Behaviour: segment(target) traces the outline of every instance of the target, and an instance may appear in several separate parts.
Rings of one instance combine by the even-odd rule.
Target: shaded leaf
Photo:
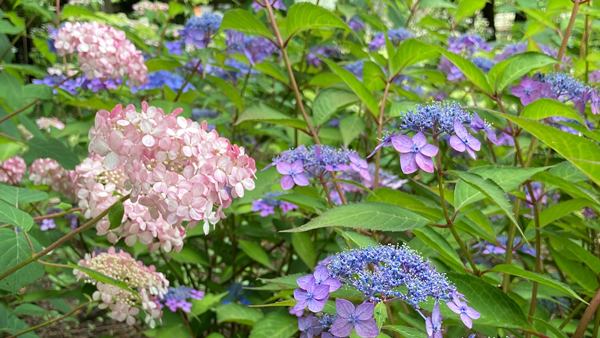
[[[301,31],[318,28],[339,28],[347,30],[350,30],[347,24],[339,17],[330,11],[317,5],[306,2],[296,3],[289,8],[287,15],[287,31],[291,37]]]
[[[327,88],[319,92],[313,103],[313,117],[316,125],[320,125],[328,121],[333,114],[340,109],[351,104],[356,103],[360,99],[353,93],[348,91],[335,88]]]
[[[264,24],[254,15],[251,13],[242,9],[231,9],[226,11],[221,24],[220,30],[223,31],[229,29],[235,30],[247,34],[267,37],[271,37],[271,34]]]
[[[13,230],[4,228],[0,230],[0,266],[4,271],[31,257],[31,251],[24,234]],[[43,277],[45,269],[42,265],[34,262],[25,266],[11,274],[2,280],[0,280],[0,289],[6,290],[16,295],[19,289]],[[30,238],[34,249],[37,253],[43,249],[34,238]]]

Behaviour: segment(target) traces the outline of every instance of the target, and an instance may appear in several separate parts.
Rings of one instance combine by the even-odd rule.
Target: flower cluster
[[[169,5],[165,3],[157,2],[152,2],[145,0],[133,4],[132,8],[133,8],[135,14],[139,16],[144,16],[146,15],[145,11],[158,12],[167,12],[169,9]]]
[[[52,127],[59,130],[63,130],[65,127],[64,123],[59,120],[58,118],[54,117],[50,118],[46,117],[41,117],[36,120],[36,123],[41,130],[45,130],[50,133]]]
[[[176,73],[168,71],[156,71],[148,74],[148,82],[140,86],[131,86],[130,88],[132,93],[134,94],[140,91],[158,89],[162,89],[165,84],[169,88],[175,92],[178,92],[183,86],[185,82],[184,77]],[[195,89],[193,85],[189,83],[187,83],[182,92],[184,93],[190,90],[194,90]]]
[[[101,78],[109,78],[116,79],[127,75],[133,85],[139,85],[146,82],[147,69],[141,52],[127,39],[123,31],[119,31],[110,26],[98,24],[97,22],[87,23],[67,23],[57,31],[54,45],[59,56],[71,55],[77,52],[81,70],[88,79]]]
[[[136,317],[142,309],[146,314],[145,321],[151,328],[155,328],[155,320],[160,320],[162,312],[157,303],[159,298],[166,294],[169,283],[163,274],[156,271],[154,266],[145,266],[141,261],[137,261],[129,254],[123,251],[117,252],[112,246],[108,252],[88,254],[78,263],[79,267],[90,269],[124,283],[126,287],[104,283],[95,280],[82,269],[73,271],[78,280],[83,279],[87,283],[95,285],[97,290],[93,295],[93,299],[102,301],[98,308],[104,309],[108,307],[111,311],[111,317],[121,322],[125,321],[130,325],[135,325]]]
[[[549,98],[558,100],[562,102],[573,102],[576,108],[580,113],[584,113],[588,102],[590,102],[590,107],[593,114],[600,114],[600,95],[598,90],[586,85],[567,74],[563,73],[553,73],[548,75],[540,74],[536,74],[534,78],[524,77],[520,84],[511,88],[511,93],[519,98],[524,106],[540,98]]]
[[[237,31],[227,30],[226,33],[226,42],[228,53],[237,53],[245,55],[250,63],[253,65],[264,62],[264,60],[268,58],[278,50],[273,43],[267,39],[262,37],[249,36]]]
[[[246,155],[243,148],[231,144],[229,140],[219,136],[215,129],[208,133],[206,121],[201,124],[177,115],[183,110],[177,108],[172,114],[166,114],[160,109],[142,102],[142,112],[138,113],[133,105],[123,108],[120,104],[110,112],[103,110],[97,113],[94,126],[89,131],[90,142],[89,151],[104,156],[104,165],[109,171],[123,165],[127,178],[124,183],[131,192],[131,200],[147,207],[152,218],[157,219],[161,216],[169,224],[176,226],[188,221],[188,225],[194,225],[199,221],[204,221],[204,232],[208,233],[211,224],[215,225],[220,219],[225,217],[223,210],[229,207],[233,198],[244,196],[244,190],[251,190],[255,187],[253,179],[256,171],[254,160]]]
[[[25,172],[27,168],[25,161],[21,157],[17,156],[13,156],[5,160],[4,162],[0,161],[0,182],[9,184],[14,185],[18,185],[22,180]]]
[[[199,49],[202,49],[207,47],[211,40],[218,32],[221,25],[222,17],[217,14],[208,12],[210,13],[205,13],[200,17],[191,17],[186,23],[183,29],[179,31],[181,37],[184,42],[189,45],[192,45]]]
[[[270,197],[275,197],[281,195],[281,192],[275,192],[271,193],[267,193],[263,198],[253,201],[252,210],[256,212],[260,211],[260,216],[265,217],[271,214],[275,214],[275,208],[277,207],[281,209],[281,212],[285,214],[289,211],[299,209],[296,205],[288,202],[272,198]]]
[[[287,9],[285,5],[282,0],[273,0],[275,1],[270,1],[269,3],[273,8],[281,10],[285,10]],[[259,0],[257,1],[253,1],[251,5],[255,12],[257,12],[261,10],[261,9],[265,7],[266,6],[262,3],[267,0]]]
[[[310,51],[307,55],[306,61],[308,65],[310,65],[316,68],[322,65],[323,61],[318,56],[323,56],[329,59],[341,57],[341,52],[337,46],[326,45],[322,45],[318,46],[311,47]]]
[[[424,132],[431,131],[434,133],[443,133],[452,134],[455,130],[455,121],[468,124],[472,122],[472,115],[461,107],[458,103],[454,102],[450,103],[446,102],[436,102],[428,104],[415,106],[415,110],[409,110],[401,115],[402,121],[399,129]]]
[[[77,198],[75,187],[77,179],[77,172],[72,170],[65,170],[56,160],[48,158],[38,158],[29,166],[29,179],[36,185],[45,185],[50,186],[52,190],[63,195],[72,200],[76,200]]]
[[[371,178],[367,169],[369,164],[363,159],[361,159],[355,151],[343,149],[337,149],[321,145],[314,145],[307,148],[303,145],[299,147],[282,152],[279,156],[275,157],[270,165],[264,169],[276,164],[277,169],[280,174],[284,175],[281,180],[281,185],[284,190],[289,190],[295,186],[293,185],[306,186],[310,183],[304,171],[315,177],[322,177],[327,173],[331,171],[342,171],[351,169],[359,174],[365,179],[370,180]]]
[[[393,45],[397,47],[401,42],[413,36],[411,32],[406,29],[402,28],[392,29],[388,30],[387,34],[388,38]],[[380,32],[376,34],[372,41],[369,44],[369,50],[373,52],[378,50],[386,44],[385,34]]]
[[[161,307],[165,306],[173,312],[176,312],[178,308],[187,313],[191,312],[192,303],[187,300],[193,299],[198,300],[202,300],[204,296],[205,292],[196,290],[190,287],[183,286],[175,287],[169,287],[167,293],[161,298],[159,303]]]

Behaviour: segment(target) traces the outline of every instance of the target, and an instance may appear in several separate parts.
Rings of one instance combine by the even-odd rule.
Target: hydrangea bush
[[[486,337],[597,338],[600,330],[600,188],[600,117],[600,72],[597,3],[590,1],[489,2],[473,0],[399,1],[259,0],[198,6],[202,1],[115,3],[80,0],[66,2],[0,1],[0,337],[187,337],[314,338],[377,337],[427,338]]]

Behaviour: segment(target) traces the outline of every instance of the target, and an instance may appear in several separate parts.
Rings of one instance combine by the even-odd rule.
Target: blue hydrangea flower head
[[[355,75],[361,82],[363,77],[364,61],[361,60],[353,63],[347,64],[344,68],[350,72],[354,75]]]
[[[206,48],[213,36],[217,34],[221,25],[222,17],[217,14],[208,12],[199,17],[194,16],[187,21],[183,29],[179,31],[181,38],[186,44],[195,46],[196,48],[201,49]]]
[[[485,72],[489,72],[491,69],[496,63],[495,61],[487,58],[481,57],[475,57],[471,59],[475,66],[479,68]]]
[[[419,303],[425,301],[430,297],[438,301],[450,301],[456,292],[456,288],[448,281],[444,274],[440,273],[425,260],[415,251],[405,246],[379,245],[350,250],[334,256],[327,265],[330,275],[346,285],[355,288],[364,295],[367,301],[380,301],[385,299],[398,298],[405,301],[417,309]],[[406,288],[406,292],[398,291],[401,286]]]
[[[435,130],[436,133],[445,133],[452,134],[454,131],[454,124],[456,120],[461,123],[470,124],[472,120],[472,115],[461,107],[457,102],[435,102],[424,105],[417,105],[414,111],[410,110],[406,113],[402,113],[402,123],[399,129],[425,132],[429,130]]]
[[[487,52],[491,51],[492,47],[480,36],[475,34],[467,34],[455,38],[450,36],[447,41],[449,46],[448,50],[454,53],[459,54],[464,52],[468,55],[471,55],[478,50],[481,50]]]

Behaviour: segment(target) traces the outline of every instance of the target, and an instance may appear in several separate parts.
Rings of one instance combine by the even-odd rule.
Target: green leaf
[[[444,237],[433,229],[427,227],[419,229],[414,229],[413,233],[424,242],[437,252],[443,257],[455,263],[460,267],[463,266],[462,262],[456,251],[448,242],[445,237]]]
[[[249,338],[288,338],[294,335],[298,330],[298,322],[297,317],[289,315],[290,314],[279,312],[273,312],[256,322],[255,326],[251,330]]]
[[[284,125],[302,129],[305,129],[307,126],[306,122],[282,113],[275,109],[261,102],[258,102],[251,105],[244,110],[242,112],[237,118],[236,125],[246,121],[258,121],[267,123]]]
[[[386,231],[405,231],[424,227],[429,221],[425,218],[411,211],[394,205],[383,203],[366,202],[339,206],[329,210],[300,227],[281,232],[297,232],[306,231],[319,228],[339,226],[351,228],[355,228]]]
[[[547,276],[536,273],[535,272],[527,271],[522,268],[518,266],[506,264],[500,264],[493,267],[492,271],[516,276],[528,279],[550,287],[563,293],[580,301],[583,301],[569,286],[559,281],[553,279]]]
[[[148,69],[148,72],[154,72],[164,70],[171,70],[182,67],[181,63],[175,60],[169,58],[163,57],[159,57],[157,58],[153,58],[146,61],[145,64]]]
[[[45,85],[28,84],[22,87],[22,98],[28,98],[48,100],[52,99],[53,95],[51,88]]]
[[[316,265],[317,255],[313,242],[309,234],[304,232],[298,232],[292,234],[292,245],[296,253],[302,260],[311,270],[315,268]]]
[[[485,74],[469,60],[466,59],[459,55],[446,50],[443,48],[431,45],[432,47],[437,49],[441,53],[448,59],[458,68],[460,69],[467,79],[476,86],[482,91],[489,94],[493,93]]]
[[[108,216],[110,222],[110,226],[109,229],[114,229],[118,227],[122,224],[123,220],[124,212],[124,207],[123,202],[119,201],[117,201],[110,207],[109,211]]]
[[[38,137],[34,137],[28,141],[29,150],[23,157],[26,162],[30,163],[39,158],[51,158],[55,160],[65,169],[70,170],[74,170],[77,165],[81,163],[81,162],[75,153],[70,150],[62,143],[59,140],[52,138],[48,140]]]
[[[381,90],[385,88],[385,82],[386,77],[381,67],[375,63],[371,61],[363,61],[363,84],[372,92]]]
[[[43,77],[47,75],[48,75],[48,73],[42,69],[38,67],[33,65],[21,64],[3,64],[4,68],[8,70],[13,70],[22,72],[26,74],[38,77]],[[47,86],[43,85],[45,87],[49,89],[51,89]]]
[[[495,285],[491,285],[476,277],[469,275],[450,272],[446,275],[457,287],[457,291],[464,294],[465,298],[469,300],[469,306],[480,312],[481,316],[476,322],[478,324],[509,328],[530,328],[525,315],[519,305],[504,293]],[[445,308],[441,305],[442,313]]]
[[[491,166],[476,167],[467,172],[478,175],[484,178],[494,181],[504,192],[508,192],[514,189],[535,174],[547,169],[547,167],[529,168],[524,168],[504,166]],[[456,209],[461,209],[470,204],[485,198],[484,194],[463,181],[459,180],[455,188],[454,203]]]
[[[365,104],[370,111],[377,117],[379,113],[378,104],[374,96],[362,82],[358,80],[356,76],[351,73],[347,70],[341,67],[332,61],[325,58],[321,59],[328,65],[330,69],[338,75],[353,91]]]
[[[400,333],[404,338],[428,338],[427,334],[421,331],[414,328],[403,326],[389,325],[387,325],[383,328],[385,329]]]
[[[578,244],[572,241],[571,239],[556,235],[551,233],[546,233],[557,241],[564,246],[575,256],[582,262],[588,266],[592,271],[600,271],[600,259]]]
[[[113,109],[119,103],[115,101],[106,100],[99,97],[93,97],[86,100],[78,101],[80,100],[71,100],[66,102],[66,104],[73,106],[91,109],[100,110],[104,109],[109,111]]]
[[[563,103],[552,99],[542,98],[531,103],[524,107],[521,113],[521,117],[536,120],[542,120],[549,117],[562,117],[578,121],[583,126],[587,126],[581,114],[578,113],[570,107]]]
[[[1,33],[9,35],[16,35],[23,31],[24,27],[16,27],[6,20],[0,20],[0,33]]]
[[[217,77],[209,76],[209,77],[221,90],[235,105],[239,111],[243,111],[244,107],[242,98],[238,91],[230,84],[226,81]]]
[[[388,317],[387,307],[386,306],[385,302],[380,302],[375,306],[374,313],[374,317],[379,328],[381,329]]]
[[[521,231],[513,213],[512,208],[504,191],[493,181],[471,173],[452,170],[450,173],[454,174],[467,183],[478,190],[495,203],[496,203],[507,216],[517,227]]]
[[[190,313],[196,316],[199,316],[207,311],[217,304],[220,304],[223,298],[227,297],[228,292],[224,292],[218,295],[214,294],[206,293],[202,299],[203,300],[192,300],[192,307]]]
[[[507,119],[515,123],[540,140],[577,167],[598,185],[600,185],[600,146],[592,141],[566,132],[561,131],[554,127],[546,125],[540,122],[529,119],[508,115],[493,113]]]
[[[181,263],[200,264],[206,266],[210,266],[208,260],[204,257],[196,250],[188,246],[184,246],[180,252],[173,252],[172,259],[176,261]]]
[[[225,322],[233,322],[252,326],[265,316],[259,310],[235,303],[229,303],[216,307],[217,321],[219,324]]]
[[[7,270],[21,262],[31,257],[31,251],[24,234],[13,230],[4,228],[0,230],[0,265],[3,271]],[[16,295],[21,288],[43,277],[45,270],[42,265],[34,262],[25,266],[11,274],[2,280],[0,280],[0,289],[6,290]],[[43,249],[34,238],[30,238],[34,249],[37,253]]]
[[[353,93],[345,90],[334,88],[327,88],[320,91],[313,103],[313,116],[315,125],[321,125],[329,120],[330,117],[337,111],[346,106],[356,103],[360,99]]]
[[[170,1],[169,4],[168,14],[169,18],[173,18],[180,14],[182,14],[184,13],[184,9],[183,5],[178,3],[174,1]]]
[[[8,204],[1,200],[0,201],[0,223],[6,223],[12,225],[21,229],[25,231],[29,231],[33,227],[34,221],[32,217],[28,214],[13,206]]]
[[[376,246],[380,244],[373,239],[373,238],[360,233],[349,231],[343,231],[339,229],[335,229],[335,231],[345,238],[346,238],[359,247]]]
[[[358,116],[354,115],[350,115],[341,119],[339,125],[340,130],[342,137],[344,147],[348,147],[348,145],[362,133],[365,129],[366,125],[363,119]]]
[[[287,194],[270,197],[274,199],[282,200],[293,204],[303,209],[319,214],[324,210],[328,208],[327,204],[324,200],[298,193],[290,193],[292,194]]]
[[[459,7],[454,14],[455,24],[457,25],[464,19],[473,16],[477,11],[482,9],[486,5],[487,0],[461,0],[459,3]]]
[[[516,80],[521,78],[525,75],[532,71],[559,62],[552,57],[545,54],[533,52],[526,52],[524,53],[517,54],[495,65],[489,72],[489,82],[491,87],[494,88],[496,93],[502,93],[506,87]]]
[[[244,240],[239,240],[240,247],[245,254],[251,259],[271,269],[276,270],[270,261],[269,257],[262,247],[255,243],[250,241]]]
[[[545,172],[541,172],[531,177],[533,181],[534,180],[539,181],[548,185],[558,187],[562,189],[566,193],[576,198],[584,198],[597,204],[600,204],[600,201],[596,195],[592,191],[572,182],[556,176],[550,173]]]
[[[4,304],[0,303],[0,333],[5,332],[9,334],[16,334],[29,328],[27,324],[18,318],[14,315],[10,314],[10,311],[6,308]],[[33,332],[29,332],[20,336],[20,337],[25,338],[40,338]]]
[[[320,6],[306,2],[296,3],[289,8],[287,15],[287,30],[290,37],[304,30],[326,28],[340,28],[350,31],[350,29],[344,21],[332,12]]]
[[[0,184],[0,199],[4,200],[10,204],[15,206],[44,200],[48,198],[48,194],[45,192],[37,190],[32,190],[24,188],[15,187],[4,184]]]
[[[286,84],[290,82],[289,81],[287,74],[282,71],[276,64],[269,62],[261,62],[263,63],[259,63],[255,64],[253,68],[278,80]]]
[[[431,48],[431,46],[416,39],[410,38],[401,43],[394,56],[394,61],[390,63],[390,74],[395,75],[401,72],[406,68],[416,63],[439,56],[439,52],[435,49]]]
[[[22,304],[18,306],[14,309],[12,314],[16,316],[20,315],[35,316],[41,316],[49,314],[49,311],[37,305],[26,303],[27,304]]]
[[[229,29],[235,30],[246,34],[266,37],[271,38],[271,34],[265,26],[256,16],[249,12],[242,9],[232,9],[227,11],[226,11],[222,21],[220,30],[223,31]]]
[[[131,289],[125,281],[120,281],[89,268],[80,266],[69,262],[68,265],[72,268],[80,271],[88,275],[92,279],[102,283],[111,285],[116,286],[124,290],[132,293],[137,296],[139,296],[137,291]]]
[[[543,210],[539,215],[539,227],[543,227],[561,218],[585,207],[590,205],[590,201],[585,199],[574,199],[570,200],[551,205],[546,209]],[[535,221],[533,220],[529,222],[527,228],[529,229],[535,227]]]
[[[569,260],[560,253],[551,247],[548,247],[552,257],[561,272],[567,275],[572,280],[588,291],[596,291],[599,285],[597,271],[593,272],[580,262]]]

